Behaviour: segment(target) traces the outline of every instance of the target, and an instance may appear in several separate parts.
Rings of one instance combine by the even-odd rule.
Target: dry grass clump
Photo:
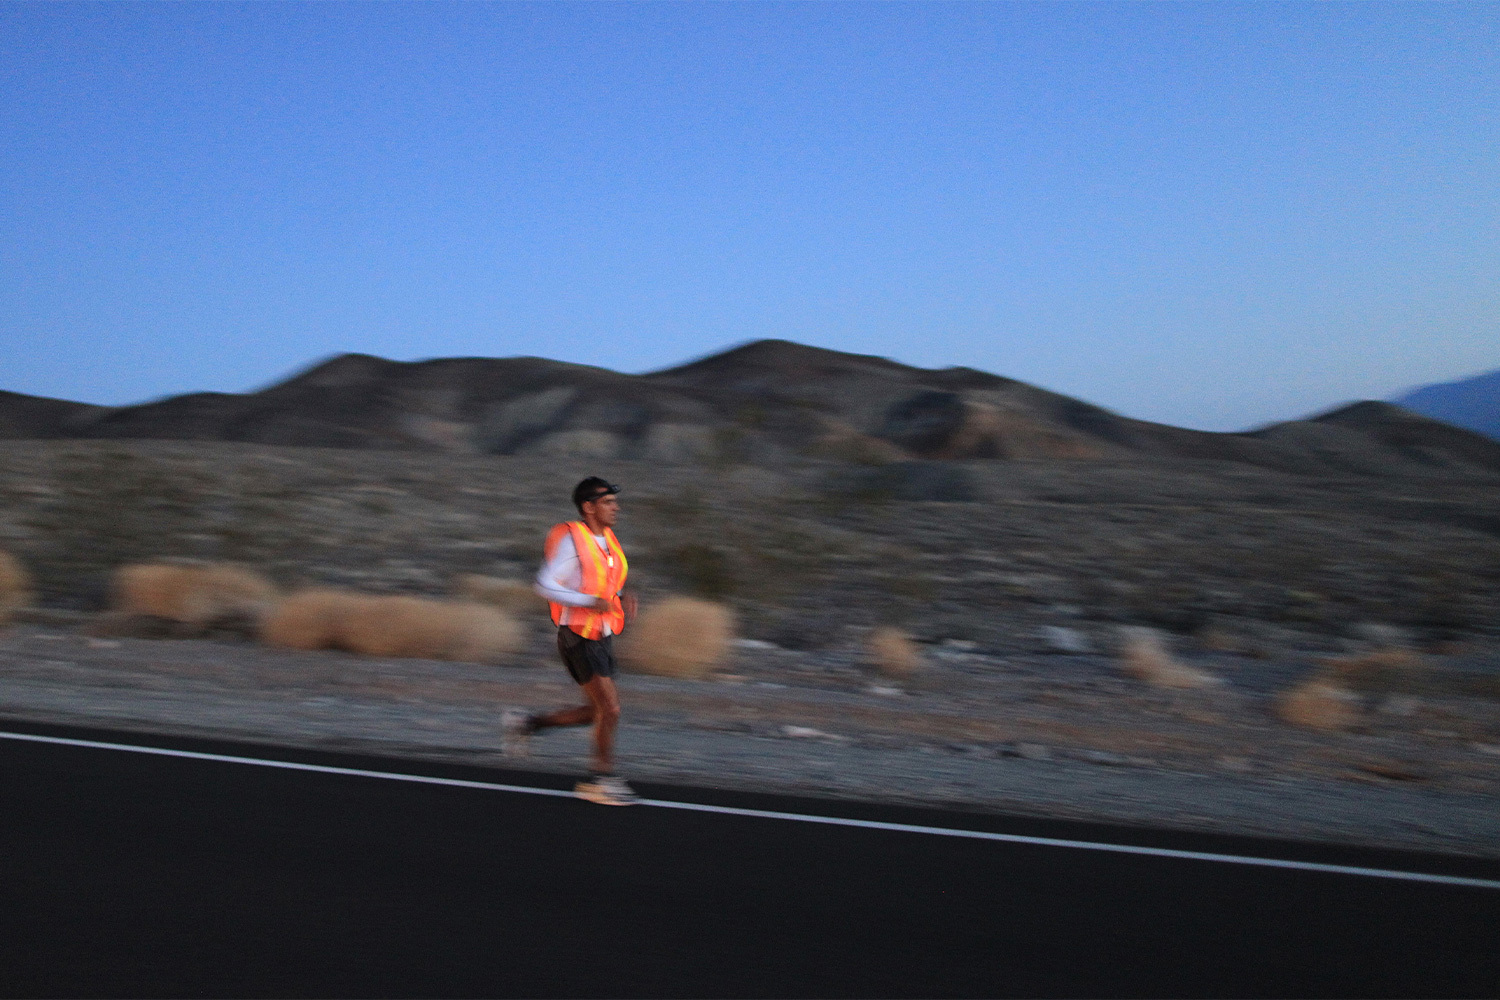
[[[1359,724],[1362,716],[1359,692],[1421,692],[1429,686],[1433,678],[1428,664],[1420,654],[1406,646],[1390,645],[1347,656],[1319,660],[1322,670],[1282,693],[1274,703],[1275,714],[1285,722],[1301,727],[1328,731],[1347,730]]]
[[[1319,660],[1321,668],[1315,675],[1283,693],[1275,704],[1276,714],[1288,723],[1315,729],[1340,730],[1354,728],[1362,720],[1361,696],[1405,696],[1495,699],[1500,696],[1500,686],[1493,677],[1442,668],[1415,651],[1403,646],[1391,646],[1353,655]]]
[[[890,626],[884,626],[874,630],[865,642],[865,654],[869,662],[883,675],[894,678],[908,678],[920,669],[922,662],[921,653],[916,643],[902,630]]]
[[[1203,648],[1216,652],[1226,653],[1260,659],[1264,659],[1268,654],[1264,646],[1249,636],[1236,633],[1216,625],[1210,625],[1197,631],[1194,637]]]
[[[473,602],[450,602],[406,596],[364,597],[347,609],[341,625],[341,647],[367,656],[458,660],[472,662],[491,662],[515,653],[521,642],[521,629],[514,619],[497,608]]]
[[[1322,661],[1330,676],[1335,677],[1344,686],[1360,689],[1379,690],[1396,690],[1420,686],[1430,672],[1428,665],[1422,656],[1413,650],[1403,647],[1386,647],[1351,656],[1332,658]]]
[[[1351,728],[1358,723],[1360,717],[1359,700],[1353,693],[1325,675],[1319,675],[1301,683],[1283,693],[1275,702],[1274,711],[1284,722],[1301,727],[1325,730],[1342,730]]]
[[[341,647],[349,651],[369,656],[438,659],[446,652],[449,629],[445,616],[435,602],[411,596],[364,596],[346,607],[340,626]]]
[[[524,629],[515,617],[498,608],[471,602],[452,602],[447,604],[453,639],[447,658],[461,662],[495,663],[517,654],[524,643]]]
[[[468,662],[498,662],[515,653],[522,643],[522,630],[513,617],[496,608],[473,602],[453,602],[398,595],[367,595],[328,589],[313,589],[294,594],[279,604],[266,621],[261,634],[266,644],[295,649],[339,649],[368,656],[457,660]]]
[[[275,586],[260,573],[232,564],[206,564],[144,563],[119,567],[110,583],[110,613],[96,630],[109,631],[129,631],[132,619],[157,619],[179,624],[185,632],[202,632],[214,627],[254,627],[264,618],[279,596]]]
[[[278,603],[264,619],[260,632],[260,640],[268,645],[284,648],[303,650],[343,649],[343,623],[351,609],[365,599],[362,594],[329,588],[312,588],[295,592]]]
[[[19,559],[5,550],[0,550],[0,627],[7,625],[16,611],[29,605],[33,598],[31,577]]]
[[[726,605],[699,599],[679,596],[668,598],[644,610],[637,619],[619,638],[619,655],[625,665],[636,672],[684,678],[701,678],[728,657],[734,633],[733,614]]]
[[[458,600],[493,606],[511,614],[528,615],[547,612],[547,604],[535,591],[530,581],[494,577],[477,574],[460,574],[454,578],[450,590],[451,594]]]
[[[1179,689],[1207,688],[1219,684],[1221,680],[1206,672],[1176,660],[1168,651],[1160,634],[1155,630],[1143,627],[1127,627],[1122,629],[1121,668],[1129,676],[1156,687]]]

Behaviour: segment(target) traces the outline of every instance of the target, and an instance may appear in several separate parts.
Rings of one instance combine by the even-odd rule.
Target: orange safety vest
[[[562,537],[570,533],[580,561],[581,577],[580,592],[596,597],[606,597],[610,603],[607,611],[549,602],[553,623],[565,626],[582,637],[597,640],[603,636],[605,623],[609,625],[611,634],[620,634],[625,624],[623,605],[619,595],[627,576],[628,566],[623,550],[611,529],[606,527],[605,532],[608,554],[602,552],[586,524],[580,521],[559,523],[550,530],[545,543],[545,558],[550,561]]]

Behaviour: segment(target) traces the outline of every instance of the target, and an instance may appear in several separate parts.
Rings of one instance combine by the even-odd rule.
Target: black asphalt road
[[[654,808],[607,808],[572,800],[0,739],[0,993],[18,996],[1058,996],[1494,996],[1500,993],[1500,890],[1003,843]],[[1495,878],[1500,864],[1437,856],[1369,851],[648,786],[653,797],[961,828]],[[0,723],[1,729],[557,788],[565,784],[549,776]]]

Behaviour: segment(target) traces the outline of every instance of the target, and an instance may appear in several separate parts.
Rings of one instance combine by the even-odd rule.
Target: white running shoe
[[[621,806],[636,804],[638,796],[625,780],[613,775],[594,775],[575,784],[575,795],[596,804]]]
[[[530,756],[530,741],[536,730],[532,714],[511,708],[503,713],[501,719],[501,726],[503,742],[503,751],[506,756],[521,758]]]

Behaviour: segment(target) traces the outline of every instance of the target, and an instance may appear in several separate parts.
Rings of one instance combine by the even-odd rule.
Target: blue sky
[[[927,366],[970,365],[1081,397],[1136,417],[1228,431],[1500,367],[1500,8],[1497,4],[354,4],[5,4],[0,20],[0,389],[118,404],[184,391],[255,389],[333,352],[362,351],[399,359],[532,354],[644,372],[760,337],[780,337]]]

